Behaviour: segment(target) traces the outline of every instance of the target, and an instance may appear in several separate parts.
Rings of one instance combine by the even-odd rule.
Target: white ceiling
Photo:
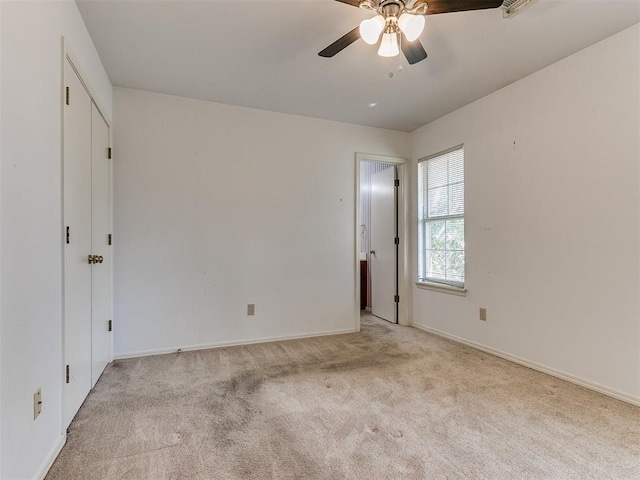
[[[539,0],[524,12],[509,20],[502,19],[501,9],[446,14],[429,16],[421,40],[430,57],[410,67],[402,57],[404,71],[398,72],[399,57],[387,59],[378,56],[376,47],[359,40],[333,58],[320,58],[317,53],[372,14],[334,0],[133,0],[107,1],[77,0],[78,6],[113,85],[255,108],[404,131],[411,131],[458,108],[640,21],[640,0]]]

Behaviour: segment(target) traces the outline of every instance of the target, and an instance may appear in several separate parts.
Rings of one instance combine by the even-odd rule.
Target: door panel
[[[89,96],[70,63],[66,59],[64,76],[65,86],[69,88],[69,105],[64,105],[64,155],[63,159],[64,187],[64,225],[69,228],[69,242],[65,242],[64,259],[64,344],[65,364],[69,366],[69,382],[65,384],[65,427],[70,423],[89,392],[91,385],[91,268],[87,257],[91,252],[91,113],[92,103]]]
[[[371,304],[373,314],[390,322],[396,323],[396,305],[394,299],[396,292],[396,246],[394,241],[396,234],[395,194],[395,168],[391,167],[371,175],[371,244],[370,259],[372,291]]]
[[[92,307],[92,361],[91,386],[94,386],[109,361],[110,343],[110,335],[107,327],[111,309],[110,248],[108,244],[108,237],[110,230],[110,169],[108,156],[109,138],[109,128],[102,117],[96,106],[92,103],[92,157],[91,161],[92,189],[92,213],[91,220],[92,254],[102,257],[102,263],[95,263],[92,267],[91,289]]]

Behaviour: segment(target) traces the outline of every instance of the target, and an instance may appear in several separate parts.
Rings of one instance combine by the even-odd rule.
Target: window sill
[[[416,282],[416,286],[421,289],[429,290],[434,291],[461,296],[466,296],[467,290],[466,288],[457,287],[448,285],[429,282]]]

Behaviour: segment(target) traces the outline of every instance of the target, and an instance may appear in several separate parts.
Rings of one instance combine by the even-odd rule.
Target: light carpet
[[[582,479],[640,479],[640,409],[630,405],[425,332],[364,316],[360,333],[207,350],[115,361],[109,365],[69,428],[67,443],[49,472],[46,480],[135,479]]]

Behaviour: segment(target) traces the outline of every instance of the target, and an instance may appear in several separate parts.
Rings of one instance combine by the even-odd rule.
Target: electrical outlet
[[[255,304],[248,304],[247,307],[247,315],[250,316],[255,315]]]
[[[486,308],[480,308],[479,313],[479,317],[481,321],[486,321],[487,319],[487,312]]]
[[[34,420],[38,417],[41,412],[42,408],[42,401],[41,388],[38,388],[34,394],[33,397],[33,406]]]

